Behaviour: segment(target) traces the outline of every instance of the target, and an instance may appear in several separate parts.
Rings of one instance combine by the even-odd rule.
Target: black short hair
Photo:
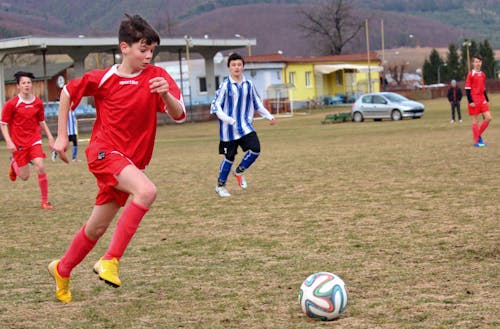
[[[475,58],[481,60],[479,61],[483,61],[483,59],[481,55],[480,54],[476,54],[472,56],[473,60]]]
[[[142,40],[148,45],[155,43],[158,45],[160,44],[160,38],[158,32],[143,18],[139,15],[133,15],[125,14],[126,18],[122,21],[120,25],[118,34],[119,42],[125,42],[129,45],[131,45]]]
[[[244,67],[245,63],[245,62],[243,57],[237,53],[232,53],[228,58],[227,67],[231,66],[230,65],[230,62],[234,60],[241,60],[243,64]]]
[[[31,79],[31,80],[35,79],[35,77],[33,73],[29,72],[21,71],[19,71],[15,73],[14,76],[16,80],[17,84],[19,84],[21,77],[27,77]]]

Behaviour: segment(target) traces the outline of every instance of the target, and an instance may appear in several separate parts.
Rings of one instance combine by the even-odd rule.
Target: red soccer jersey
[[[484,95],[485,90],[486,86],[486,76],[484,72],[480,71],[475,71],[473,70],[468,73],[465,85],[465,89],[470,89],[471,96],[474,103],[479,103],[477,104],[483,103],[486,99]]]
[[[77,106],[83,96],[93,96],[96,108],[96,117],[89,146],[98,145],[112,151],[117,151],[129,158],[139,169],[144,169],[149,163],[153,152],[157,121],[157,112],[165,112],[165,104],[162,98],[157,94],[151,94],[149,86],[149,80],[155,77],[164,77],[169,84],[169,92],[182,103],[181,92],[174,80],[164,69],[153,65],[149,65],[139,73],[128,75],[118,72],[118,64],[107,69],[89,71],[81,78],[71,80],[64,90],[69,93],[73,110]],[[175,119],[184,119],[184,117]]]
[[[17,95],[4,104],[2,112],[1,122],[9,125],[9,133],[13,142],[17,148],[21,147],[25,148],[41,142],[42,137],[41,135],[40,122],[44,122],[44,109],[42,100],[35,96],[33,100],[30,102]]]

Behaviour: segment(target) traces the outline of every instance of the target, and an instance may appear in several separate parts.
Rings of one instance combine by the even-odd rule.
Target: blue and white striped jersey
[[[241,82],[234,81],[231,77],[226,77],[217,91],[214,99],[211,105],[210,113],[216,114],[219,119],[220,125],[220,141],[231,141],[236,140],[254,131],[253,124],[254,111],[257,111],[260,115],[269,120],[275,119],[264,106],[258,94],[252,81],[243,78]]]
[[[70,110],[69,112],[68,119],[67,131],[68,135],[78,135],[78,131],[76,115],[74,110]]]

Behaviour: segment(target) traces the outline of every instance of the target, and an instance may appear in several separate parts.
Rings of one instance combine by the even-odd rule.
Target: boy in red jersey
[[[16,78],[19,94],[6,102],[2,110],[2,114],[0,123],[0,127],[5,140],[8,151],[12,153],[12,159],[9,171],[10,180],[15,181],[18,176],[23,180],[27,180],[30,174],[29,165],[31,161],[36,169],[38,176],[38,180],[41,193],[41,207],[44,209],[52,209],[53,207],[48,200],[48,181],[44,163],[45,155],[42,148],[42,138],[40,126],[42,127],[48,139],[49,147],[52,148],[54,144],[54,139],[44,119],[44,109],[42,100],[33,94],[32,89],[33,88],[32,81],[35,78],[32,72],[25,72],[19,71],[13,76]]]
[[[164,69],[150,64],[156,46],[160,41],[158,34],[140,15],[126,15],[119,28],[119,47],[123,57],[123,62],[104,70],[94,70],[86,73],[83,77],[72,80],[61,91],[58,124],[58,134],[54,147],[62,159],[68,161],[64,153],[68,147],[67,123],[69,110],[74,110],[83,96],[94,96],[97,113],[91,137],[86,153],[89,169],[96,177],[99,190],[93,209],[86,223],[76,234],[62,258],[49,263],[49,271],[56,283],[56,297],[62,302],[71,302],[71,294],[69,287],[70,273],[89,253],[106,230],[121,207],[126,206],[118,220],[108,249],[95,265],[94,270],[100,279],[115,287],[119,287],[121,283],[119,276],[119,261],[143,217],[149,209],[156,197],[156,187],[143,172],[151,159],[156,134],[157,112],[167,112],[177,123],[185,120],[185,108],[179,88],[173,79]],[[125,206],[130,194],[132,200]]]
[[[466,79],[465,88],[468,101],[468,109],[469,115],[473,117],[472,130],[475,147],[482,147],[486,146],[481,136],[488,126],[492,118],[489,108],[489,101],[486,89],[486,77],[485,73],[481,71],[482,59],[480,55],[473,55],[473,70],[469,72]],[[483,115],[483,121],[479,127],[479,115]]]

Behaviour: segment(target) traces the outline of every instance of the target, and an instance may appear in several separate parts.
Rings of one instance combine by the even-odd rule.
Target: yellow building
[[[287,57],[281,54],[253,56],[245,58],[246,63],[252,65],[268,63],[282,63],[282,75],[281,80],[286,84],[295,86],[288,91],[288,98],[298,107],[313,100],[321,102],[326,98],[340,94],[355,98],[361,94],[372,91],[380,91],[380,77],[382,68],[375,52],[370,54],[370,61],[368,62],[366,53],[362,54],[353,54],[332,56],[312,57]]]

